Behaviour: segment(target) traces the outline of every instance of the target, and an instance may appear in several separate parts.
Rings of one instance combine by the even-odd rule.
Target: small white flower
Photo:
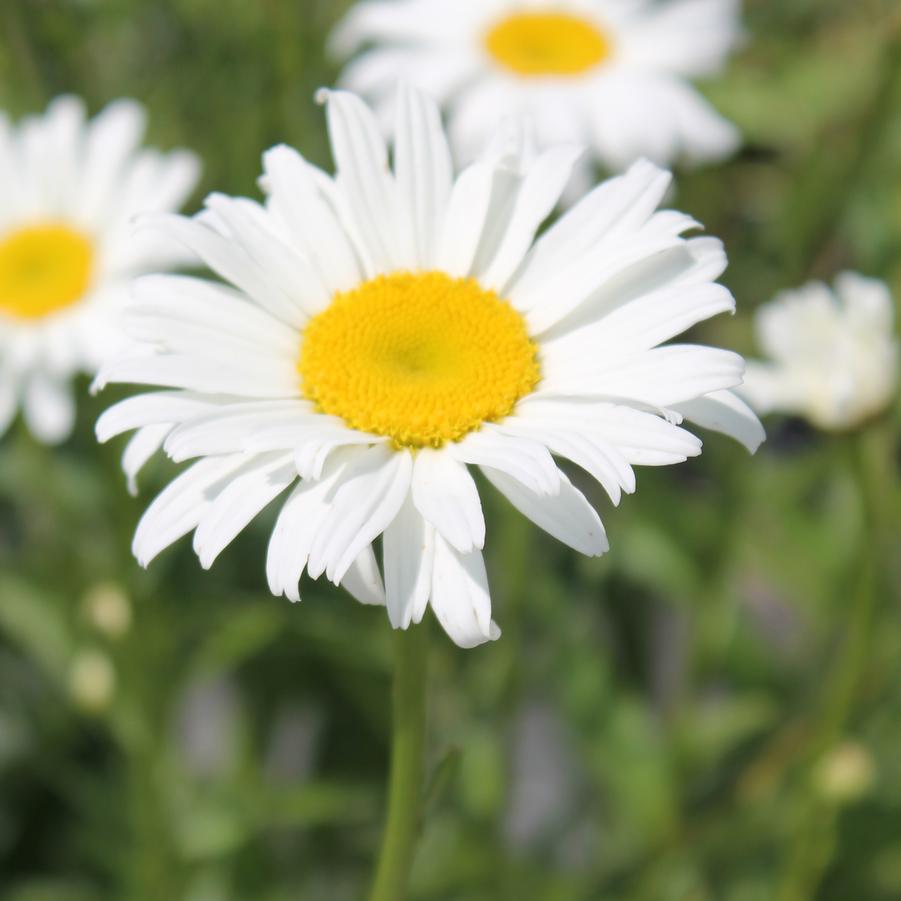
[[[749,363],[743,393],[759,413],[782,412],[803,416],[816,426],[830,431],[854,428],[889,407],[896,393],[898,378],[898,344],[893,333],[894,310],[890,291],[884,283],[853,273],[844,273],[835,280],[835,293],[823,283],[810,283],[798,291],[785,292],[756,312],[757,341],[772,363]]]
[[[737,354],[702,346],[661,344],[698,322],[735,307],[729,291],[714,282],[727,263],[716,239],[681,237],[697,223],[674,211],[654,212],[669,185],[670,175],[645,162],[597,188],[537,240],[537,230],[556,205],[579,153],[560,145],[527,164],[520,145],[499,143],[454,179],[438,108],[415,90],[400,89],[393,171],[373,114],[351,93],[324,93],[337,175],[332,178],[283,145],[264,154],[266,205],[214,194],[197,218],[163,217],[157,224],[192,248],[229,285],[181,276],[147,277],[139,282],[130,316],[132,334],[145,342],[144,352],[106,366],[97,382],[147,383],[172,389],[133,397],[109,409],[97,425],[101,441],[135,428],[142,457],[161,445],[175,461],[197,460],[155,500],[138,526],[133,549],[143,564],[180,537],[194,530],[194,548],[206,567],[266,505],[290,489],[270,541],[267,569],[271,591],[298,600],[301,573],[342,583],[364,603],[386,603],[393,626],[406,629],[431,607],[454,641],[468,648],[495,637],[484,560],[485,521],[471,465],[543,530],[585,554],[601,554],[609,547],[599,516],[551,456],[567,457],[600,481],[614,502],[636,487],[632,464],[665,465],[699,454],[702,442],[678,425],[684,417],[733,435],[754,450],[764,436],[754,414],[729,391],[741,382],[744,364]],[[382,536],[384,588],[372,546]]]
[[[738,0],[668,0],[662,4],[645,0],[369,0],[355,5],[334,34],[333,47],[341,57],[366,48],[344,71],[341,85],[370,98],[385,110],[398,80],[406,80],[433,95],[448,112],[452,144],[462,160],[468,163],[484,145],[503,115],[525,118],[542,148],[567,141],[588,145],[601,163],[619,172],[642,156],[664,166],[681,159],[691,163],[714,161],[729,155],[738,147],[739,135],[692,86],[689,80],[718,73],[741,35]]]
[[[159,270],[184,258],[184,251],[155,239],[134,240],[130,221],[138,211],[176,211],[196,184],[199,168],[195,156],[182,151],[166,154],[138,147],[146,124],[143,107],[125,99],[113,103],[88,123],[82,101],[70,96],[54,100],[44,115],[28,117],[15,126],[0,112],[0,434],[4,433],[21,405],[29,428],[38,439],[50,444],[65,439],[72,429],[75,409],[70,382],[76,372],[96,373],[101,363],[120,348],[118,321],[130,278],[138,273]]]

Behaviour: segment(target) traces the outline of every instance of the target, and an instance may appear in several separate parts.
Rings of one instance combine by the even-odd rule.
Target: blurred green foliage
[[[416,901],[889,901],[901,895],[901,557],[894,413],[867,436],[880,539],[868,539],[849,438],[825,439],[797,423],[771,422],[771,440],[754,460],[724,439],[709,438],[702,458],[680,467],[639,472],[639,492],[616,510],[594,490],[613,549],[601,560],[583,560],[539,533],[488,492],[489,568],[503,640],[473,652],[458,652],[436,628],[431,631],[430,765],[435,772],[413,886]],[[59,451],[41,448],[19,429],[0,443],[0,900],[5,901],[337,901],[362,897],[381,827],[390,679],[390,637],[385,616],[315,584],[299,608],[268,595],[262,568],[270,516],[261,518],[204,574],[184,541],[143,573],[129,555],[130,534],[147,500],[173,473],[166,463],[151,466],[139,500],[129,499],[117,469],[120,447],[96,447],[91,424],[116,393],[90,400],[85,393],[76,436]],[[848,266],[887,279],[901,298],[901,22],[895,0],[748,0],[746,45],[724,76],[704,89],[747,136],[744,152],[723,166],[680,176],[677,203],[727,242],[739,315],[704,327],[702,338],[752,353],[750,313],[777,290]],[[283,140],[327,166],[322,117],[312,93],[336,74],[323,49],[325,35],[348,3],[320,0],[4,0],[0,7],[0,106],[20,115],[69,90],[84,95],[94,110],[115,96],[137,96],[149,106],[154,143],[194,147],[205,159],[204,188],[254,195],[261,149]],[[873,621],[854,617],[865,560],[876,561]]]

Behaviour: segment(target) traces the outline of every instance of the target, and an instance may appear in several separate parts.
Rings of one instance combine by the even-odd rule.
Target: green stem
[[[885,498],[890,495],[891,480],[886,478],[887,432],[877,423],[851,438],[851,465],[858,488],[863,517],[863,529],[857,582],[846,627],[844,644],[825,693],[825,700],[810,752],[805,763],[809,777],[819,763],[841,740],[866,670],[870,649],[874,616],[879,596],[880,571],[883,559],[886,519]],[[823,797],[810,777],[805,787],[808,793],[801,806],[779,901],[806,901],[813,898],[834,851],[838,810],[833,802]]]
[[[393,693],[393,721],[388,810],[376,874],[370,901],[404,901],[419,831],[423,797],[426,708],[426,676],[427,632],[424,624],[396,633],[396,653]]]

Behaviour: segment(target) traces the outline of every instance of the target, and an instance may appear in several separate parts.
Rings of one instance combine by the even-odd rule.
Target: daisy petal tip
[[[108,382],[106,371],[101,370],[90,383],[89,390],[89,394],[92,396],[97,396],[106,386]]]

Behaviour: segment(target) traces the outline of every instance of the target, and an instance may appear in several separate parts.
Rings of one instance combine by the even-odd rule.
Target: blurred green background
[[[594,489],[613,547],[601,560],[584,560],[539,532],[488,492],[488,563],[503,640],[475,651],[458,651],[436,627],[431,630],[430,765],[435,772],[413,883],[416,901],[888,901],[901,896],[901,564],[895,411],[863,438],[819,436],[799,423],[770,420],[768,445],[753,459],[724,438],[709,436],[703,457],[680,467],[639,470],[639,491],[616,510]],[[267,594],[263,553],[274,511],[262,517],[204,574],[185,540],[143,572],[129,554],[132,530],[144,506],[175,469],[162,461],[148,468],[138,500],[128,497],[117,463],[122,444],[98,449],[91,434],[95,416],[119,394],[82,402],[77,435],[59,450],[41,448],[19,426],[0,443],[0,900],[5,901],[352,901],[363,896],[382,826],[392,645],[386,617],[324,586],[311,584],[299,608]],[[746,134],[746,149],[729,164],[680,175],[676,203],[726,240],[739,315],[708,324],[699,337],[752,354],[751,312],[779,289],[850,267],[888,280],[901,298],[901,15],[895,0],[748,0],[748,41],[723,77],[703,89]],[[152,143],[195,148],[206,161],[202,190],[254,195],[261,150],[282,140],[328,166],[322,116],[311,96],[336,75],[323,39],[348,4],[341,0],[5,0],[0,5],[0,106],[15,115],[42,108],[58,92],[79,92],[95,111],[114,96],[135,96],[150,106]],[[854,472],[863,454],[870,501],[864,502]]]

